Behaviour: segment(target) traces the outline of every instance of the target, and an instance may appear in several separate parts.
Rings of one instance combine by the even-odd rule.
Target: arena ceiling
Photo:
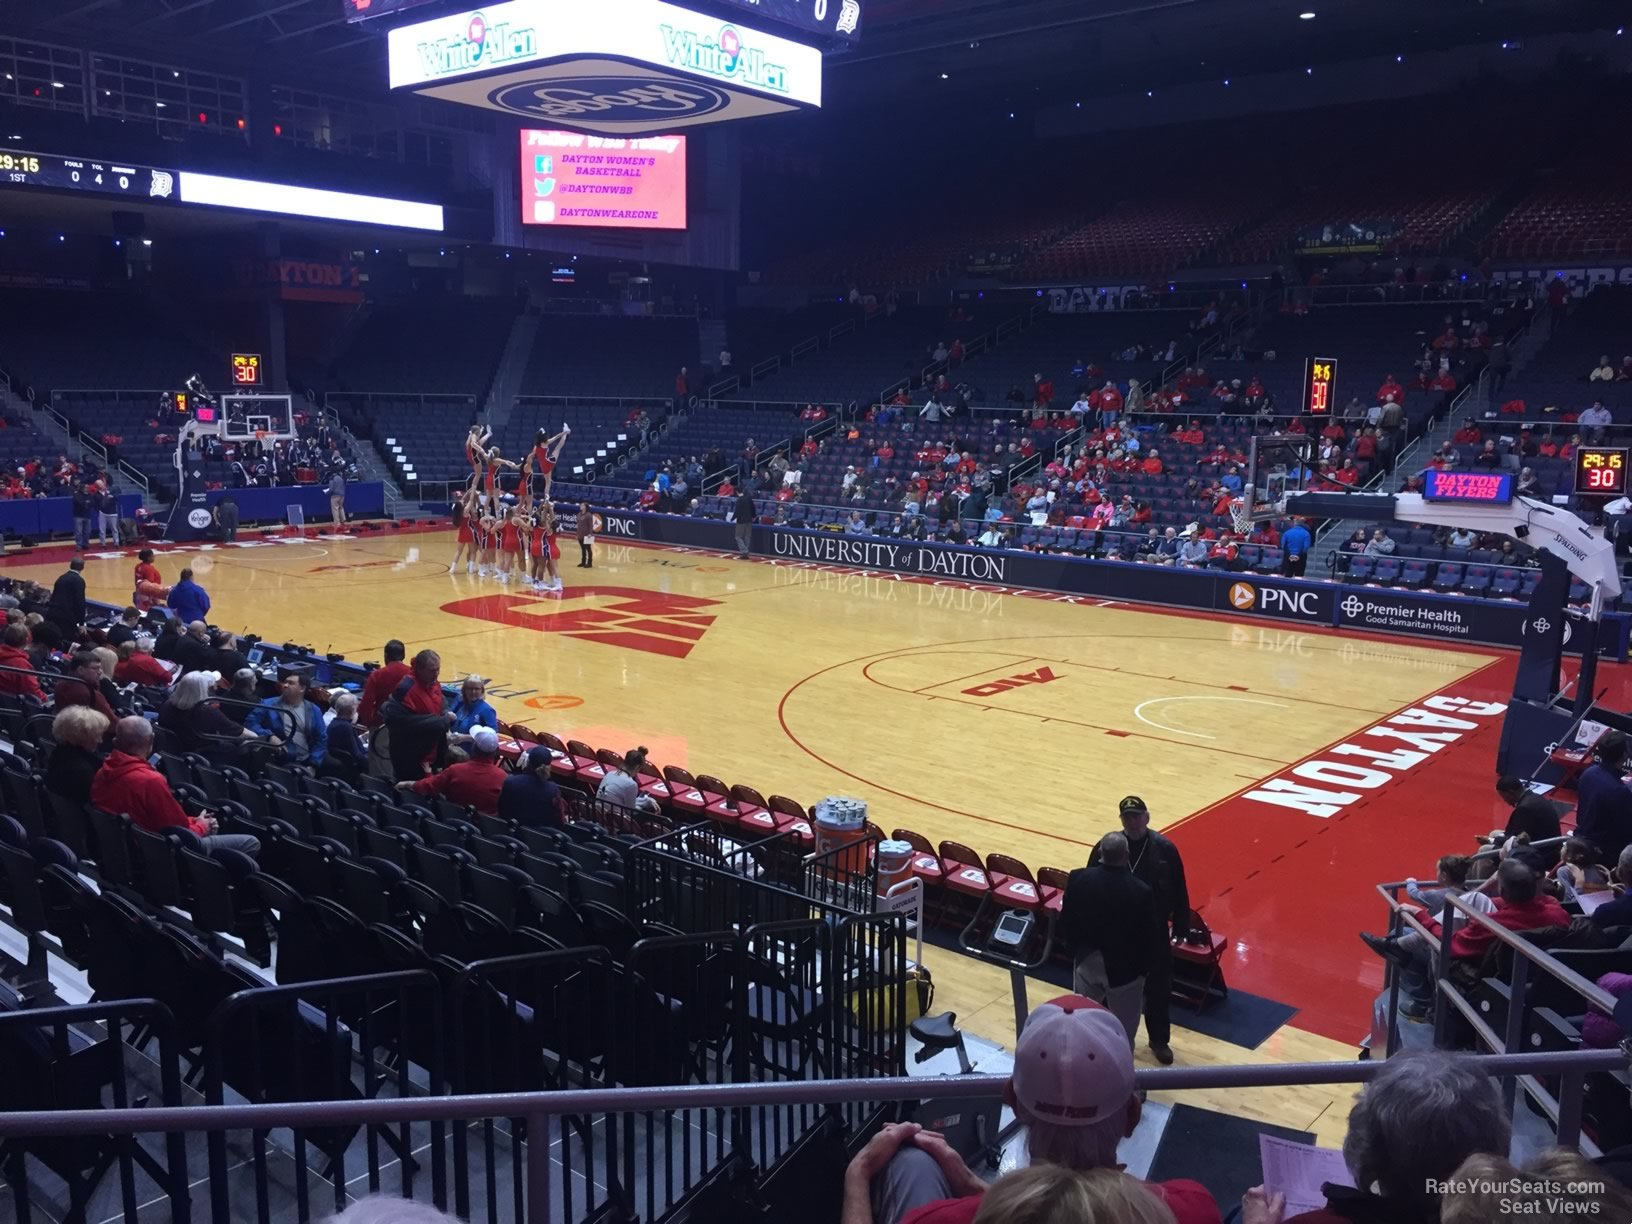
[[[1226,0],[864,0],[863,40],[855,50],[832,56],[830,98],[841,108],[847,98],[873,105],[892,95],[922,100],[921,91],[944,74],[965,101],[973,94],[1014,101],[1023,93],[1039,99],[1117,94],[1156,81],[1173,82],[1363,57],[1607,28],[1625,18],[1617,0]],[[339,0],[6,0],[0,7],[0,32],[46,41],[243,72],[249,65],[269,66],[284,79],[383,89],[383,37],[390,20],[346,25]]]

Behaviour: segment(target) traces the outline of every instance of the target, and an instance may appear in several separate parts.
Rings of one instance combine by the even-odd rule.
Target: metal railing
[[[1616,998],[1531,941],[1501,925],[1463,900],[1459,893],[1470,889],[1451,889],[1445,898],[1445,921],[1438,932],[1430,931],[1398,896],[1406,881],[1376,886],[1390,910],[1389,934],[1417,933],[1434,951],[1431,961],[1435,1045],[1449,1046],[1453,1018],[1466,1025],[1481,1049],[1511,1055],[1546,1041],[1546,1033],[1537,1027],[1539,1016],[1528,1000],[1535,970],[1580,1001],[1584,1009],[1595,1008],[1607,1015],[1614,1013]],[[1626,1051],[1616,1049],[1609,1060],[1560,1068],[1560,1088],[1556,1093],[1534,1073],[1504,1075],[1507,1104],[1512,1111],[1521,1086],[1558,1129],[1561,1144],[1574,1144],[1580,1135],[1582,1091],[1587,1071],[1626,1069]],[[1484,1007],[1464,995],[1452,980],[1454,935],[1475,925],[1487,931],[1508,961],[1506,980],[1485,978],[1499,983]],[[1403,971],[1390,961],[1388,972],[1388,1054],[1400,1047],[1398,1022]],[[1505,1005],[1500,1032],[1485,1016],[1499,1004]]]
[[[995,1074],[594,1089],[318,1102],[102,1109],[22,1110],[0,1114],[0,1138],[47,1140],[73,1136],[218,1135],[235,1131],[264,1135],[287,1130],[298,1135],[317,1129],[368,1128],[372,1131],[429,1125],[465,1133],[475,1124],[509,1123],[512,1135],[550,1136],[566,1124],[579,1133],[585,1125],[603,1133],[629,1133],[654,1124],[665,1135],[675,1119],[746,1117],[749,1125],[775,1110],[804,1109],[819,1111],[883,1103],[1000,1099],[1009,1079]],[[1135,1068],[1135,1088],[1148,1093],[1366,1083],[1382,1074],[1383,1061],[1352,1061],[1245,1066]],[[1487,1075],[1532,1084],[1557,1077],[1561,1085],[1557,1142],[1566,1147],[1578,1142],[1584,1079],[1589,1074],[1625,1070],[1628,1056],[1617,1050],[1486,1056],[1474,1064]],[[557,1201],[561,1177],[549,1142],[527,1142],[517,1156],[510,1189],[527,1224],[588,1220],[588,1214]],[[186,1219],[186,1190],[170,1194],[174,1218]],[[173,1142],[170,1149],[184,1174],[188,1163],[186,1150]],[[434,1187],[431,1195],[444,1209],[451,1204]],[[496,1190],[494,1170],[486,1170],[490,1188]],[[612,1118],[624,1124],[609,1130]]]

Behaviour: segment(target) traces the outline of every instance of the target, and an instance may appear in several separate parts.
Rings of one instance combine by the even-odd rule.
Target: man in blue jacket
[[[194,571],[188,567],[180,571],[179,581],[172,587],[167,603],[182,623],[187,624],[197,621],[207,622],[211,604],[210,598],[202,587],[194,581]]]
[[[1310,532],[1301,520],[1294,520],[1292,526],[1287,529],[1281,538],[1282,560],[1282,575],[1289,577],[1300,577],[1304,575],[1308,556],[1312,543]]]
[[[303,674],[292,673],[283,680],[278,695],[264,700],[259,708],[251,712],[245,722],[245,728],[282,746],[285,758],[289,763],[322,766],[327,754],[327,727],[317,706],[307,698],[307,681]]]
[[[1632,841],[1632,790],[1622,781],[1627,753],[1627,737],[1619,730],[1609,730],[1600,737],[1594,747],[1594,762],[1581,774],[1576,787],[1578,804],[1575,835],[1592,843],[1599,851],[1599,861],[1605,864],[1616,862],[1622,852]]]

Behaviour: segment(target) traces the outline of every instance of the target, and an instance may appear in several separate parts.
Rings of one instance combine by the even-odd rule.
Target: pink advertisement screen
[[[678,136],[635,138],[603,137],[556,130],[529,129],[521,131],[521,216],[524,224],[544,226],[659,229],[683,230],[687,225],[686,137]]]

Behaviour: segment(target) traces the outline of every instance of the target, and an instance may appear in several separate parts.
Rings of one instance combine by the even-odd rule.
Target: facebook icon
[[[541,175],[548,175],[553,173],[553,156],[547,155],[535,155],[535,173]]]

